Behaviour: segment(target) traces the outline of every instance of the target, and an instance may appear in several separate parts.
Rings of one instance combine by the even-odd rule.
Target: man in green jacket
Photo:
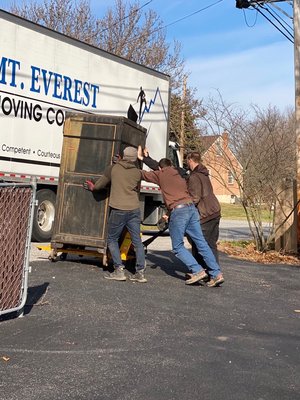
[[[126,277],[123,264],[121,258],[119,246],[119,239],[125,227],[129,231],[136,255],[136,273],[129,279],[142,283],[148,282],[144,276],[145,266],[145,256],[144,247],[141,240],[140,229],[141,218],[140,214],[139,197],[139,189],[142,176],[141,171],[136,165],[137,157],[137,150],[133,147],[125,147],[123,154],[123,158],[114,164],[106,168],[102,177],[97,180],[95,184],[89,180],[84,183],[84,188],[91,191],[99,191],[111,183],[109,204],[110,208],[110,213],[108,223],[108,235],[107,242],[113,262],[114,268],[113,272],[104,278],[120,281],[125,281]]]

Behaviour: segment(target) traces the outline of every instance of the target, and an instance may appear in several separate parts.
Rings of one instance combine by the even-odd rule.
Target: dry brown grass
[[[282,254],[278,252],[274,251],[269,251],[265,253],[258,252],[255,248],[253,243],[246,244],[242,246],[238,246],[233,242],[227,242],[223,241],[218,243],[218,247],[219,251],[226,253],[228,256],[253,262],[265,264],[286,264],[291,265],[300,266],[300,258],[296,255],[292,255]]]

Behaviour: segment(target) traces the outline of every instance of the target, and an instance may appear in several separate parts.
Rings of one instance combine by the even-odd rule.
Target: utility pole
[[[184,158],[184,154],[185,134],[185,118],[186,98],[186,86],[187,80],[186,75],[184,75],[183,86],[182,102],[181,121],[180,140],[179,139],[180,151],[180,155],[182,162]]]
[[[297,240],[298,254],[300,251],[300,0],[293,0],[293,14],[294,36],[294,66],[295,88],[295,102],[296,132],[296,142],[297,170],[296,174],[297,186],[297,209],[296,216],[297,220],[295,225],[297,226],[297,232],[294,234],[297,235]],[[285,2],[286,0],[236,0],[236,8],[242,9],[244,8],[248,8],[251,6],[263,5],[269,3]]]
[[[296,135],[297,157],[297,202],[298,206],[297,211],[297,233],[298,253],[300,248],[300,20],[299,22],[300,14],[300,0],[294,0],[293,4],[294,4],[293,14],[294,24],[294,62],[295,84],[295,104],[296,126]]]

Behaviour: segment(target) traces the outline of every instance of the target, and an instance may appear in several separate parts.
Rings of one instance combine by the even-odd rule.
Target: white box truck
[[[58,181],[63,134],[63,127],[66,111],[121,116],[127,117],[129,108],[138,117],[138,123],[147,129],[147,146],[152,157],[156,159],[173,156],[176,164],[178,160],[176,146],[169,147],[169,77],[157,71],[119,57],[1,10],[0,11],[0,33],[1,37],[0,58],[0,180],[22,182],[37,178],[37,203],[33,226],[33,241],[50,241],[55,211],[56,188]],[[141,189],[141,196],[144,224],[155,224],[159,217],[159,208],[161,204],[161,195],[157,186],[144,183]]]

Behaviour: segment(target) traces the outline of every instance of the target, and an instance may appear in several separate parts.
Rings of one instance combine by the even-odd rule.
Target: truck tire
[[[37,205],[35,209],[32,230],[32,241],[41,242],[49,242],[51,239],[54,219],[55,213],[55,208],[56,196],[55,192],[49,189],[42,189],[37,191],[36,196]]]

